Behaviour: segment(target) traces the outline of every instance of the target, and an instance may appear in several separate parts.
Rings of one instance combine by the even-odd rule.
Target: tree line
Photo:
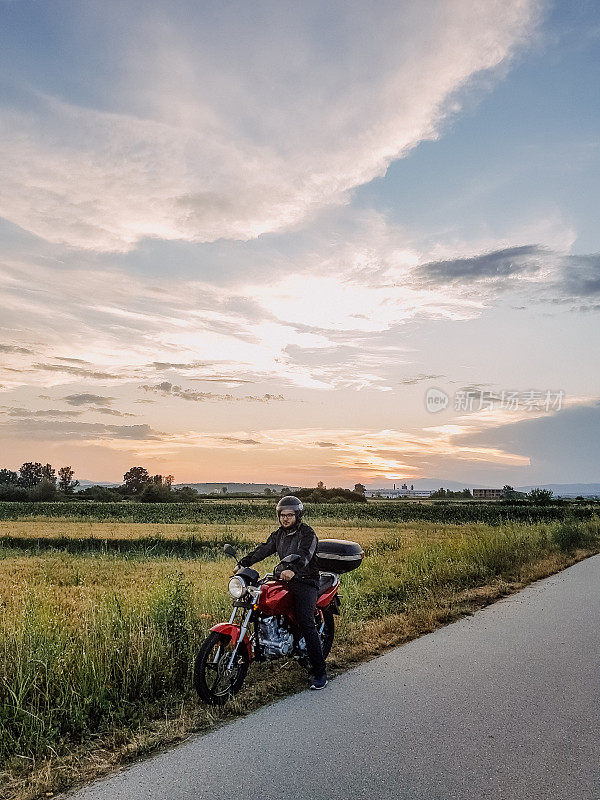
[[[560,502],[560,498],[554,498],[551,490],[539,488],[535,488],[527,493],[516,490],[511,485],[505,485],[501,491],[500,500],[513,502],[518,501],[526,501],[538,505],[543,505]],[[464,499],[472,498],[472,492],[467,488],[458,491],[454,491],[441,488],[430,495],[430,499]]]
[[[200,493],[189,486],[173,487],[174,475],[151,474],[144,466],[133,466],[124,474],[122,485],[112,487],[93,485],[82,490],[71,466],[64,466],[55,470],[51,465],[38,462],[26,462],[16,471],[4,468],[0,470],[0,501],[77,501],[116,502],[130,500],[147,503],[190,503],[215,496]],[[303,500],[313,503],[333,503],[366,502],[364,486],[356,484],[354,491],[341,488],[327,489],[321,481],[314,487],[295,490],[295,494]],[[220,494],[229,498],[244,499],[261,496],[275,499],[291,493],[290,487],[284,487],[280,493],[266,487],[262,495],[253,495],[246,493],[230,493],[224,485]]]
[[[128,499],[138,500],[144,502],[189,502],[199,499],[198,493],[190,487],[171,488],[175,476],[151,475],[144,467],[138,466],[130,468],[123,477],[123,483],[115,487],[95,485],[76,491],[80,485],[71,466],[63,466],[57,470],[50,464],[43,464],[39,462],[26,462],[16,471],[4,468],[0,469],[0,501],[39,501],[90,500],[104,502],[116,502]]]
[[[56,470],[49,463],[45,464],[38,462],[24,462],[17,472],[6,468],[0,469],[0,500],[15,500],[48,501],[56,499],[64,499],[73,495],[80,481],[74,479],[74,470],[70,466],[63,466]]]

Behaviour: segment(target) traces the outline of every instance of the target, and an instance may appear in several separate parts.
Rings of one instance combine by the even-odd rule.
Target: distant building
[[[379,497],[389,499],[397,499],[402,497],[411,498],[428,498],[432,494],[432,490],[420,490],[408,489],[405,484],[402,489],[392,489],[386,488],[367,490],[365,492],[365,496],[370,497]]]
[[[495,488],[474,488],[472,491],[472,495],[474,499],[501,499],[503,490]]]

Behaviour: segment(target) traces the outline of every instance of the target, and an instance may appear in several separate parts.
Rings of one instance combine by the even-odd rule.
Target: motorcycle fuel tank
[[[291,593],[287,587],[278,581],[269,581],[263,585],[258,602],[258,608],[260,612],[267,615],[282,614],[291,617],[293,616],[293,599]]]

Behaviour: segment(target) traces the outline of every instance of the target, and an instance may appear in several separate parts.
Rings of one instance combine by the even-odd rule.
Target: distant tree
[[[198,492],[190,486],[184,486],[179,488],[172,491],[173,500],[176,502],[196,502],[199,498]]]
[[[170,488],[151,479],[144,487],[139,495],[140,502],[145,502],[156,503],[160,502],[167,503],[173,501],[173,494]]]
[[[163,476],[159,474],[150,477],[149,481],[157,485],[162,486],[163,484]]]
[[[123,495],[116,487],[105,487],[98,485],[93,485],[77,492],[75,496],[77,500],[89,500],[99,502],[121,502],[123,499]]]
[[[302,488],[295,491],[299,499],[312,503],[322,503],[367,502],[366,497],[361,494],[351,490],[340,488],[323,489],[315,488]]]
[[[140,494],[141,492],[149,481],[149,473],[144,467],[138,466],[129,469],[124,476],[124,482],[127,493],[135,495]]]
[[[223,494],[227,494],[228,490],[226,486],[223,486],[221,490],[222,495]]]
[[[512,500],[510,501],[521,499],[526,497],[525,493],[515,490],[513,486],[505,485],[502,490],[501,499],[504,500]]]
[[[164,482],[166,486],[171,487],[173,483],[174,479],[174,475],[168,475],[164,477]]]
[[[317,489],[322,490],[326,488],[322,480],[317,483]]]
[[[290,491],[291,491],[289,486],[288,488],[286,485],[286,487],[282,487],[281,492],[281,494],[282,496],[289,495]]]
[[[548,504],[552,502],[553,492],[550,490],[538,488],[534,488],[527,494],[527,498],[536,505],[544,505]]]
[[[264,491],[264,494],[268,496],[269,496],[272,494],[272,490],[268,487],[266,487]]]
[[[472,494],[468,488],[461,490],[454,491],[449,489],[441,488],[430,495],[430,499],[455,499],[472,498]]]
[[[48,463],[42,467],[42,475],[44,479],[56,485],[57,478],[55,469],[53,468],[51,464]]]
[[[19,468],[19,485],[27,488],[31,488],[41,483],[44,476],[42,463],[37,462],[26,462]]]
[[[49,479],[44,477],[39,483],[29,489],[29,497],[32,501],[39,502],[49,502],[56,499],[57,493],[56,483]]]
[[[72,470],[71,466],[64,466],[58,469],[58,487],[65,495],[72,495],[75,489],[79,484],[79,480],[73,480],[74,476],[74,470]]]
[[[25,502],[31,499],[30,498],[27,489],[18,485],[12,484],[0,484],[0,501],[12,501]]]
[[[354,487],[354,491],[359,494],[365,495],[365,493],[366,489],[364,485],[360,483],[356,483]]]
[[[0,470],[0,485],[18,486],[18,476],[17,472],[4,468]]]

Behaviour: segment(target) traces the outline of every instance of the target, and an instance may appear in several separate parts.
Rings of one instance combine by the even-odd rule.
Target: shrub
[[[111,487],[106,487],[98,485],[94,485],[77,492],[72,496],[76,500],[89,500],[97,502],[119,502],[123,500],[123,496],[117,488]]]
[[[587,547],[592,545],[600,539],[600,520],[596,517],[591,520],[586,522],[579,521],[573,518],[566,519],[556,524],[551,531],[551,537],[554,544],[564,551],[566,551],[580,547]]]
[[[56,485],[53,481],[44,478],[40,483],[29,489],[29,497],[32,502],[51,502],[57,499],[58,493]]]
[[[25,503],[30,499],[27,491],[24,487],[13,485],[0,485],[0,502],[12,501],[14,502]]]
[[[174,501],[170,487],[162,484],[148,483],[142,491],[139,498],[140,502],[149,503],[166,503]]]

